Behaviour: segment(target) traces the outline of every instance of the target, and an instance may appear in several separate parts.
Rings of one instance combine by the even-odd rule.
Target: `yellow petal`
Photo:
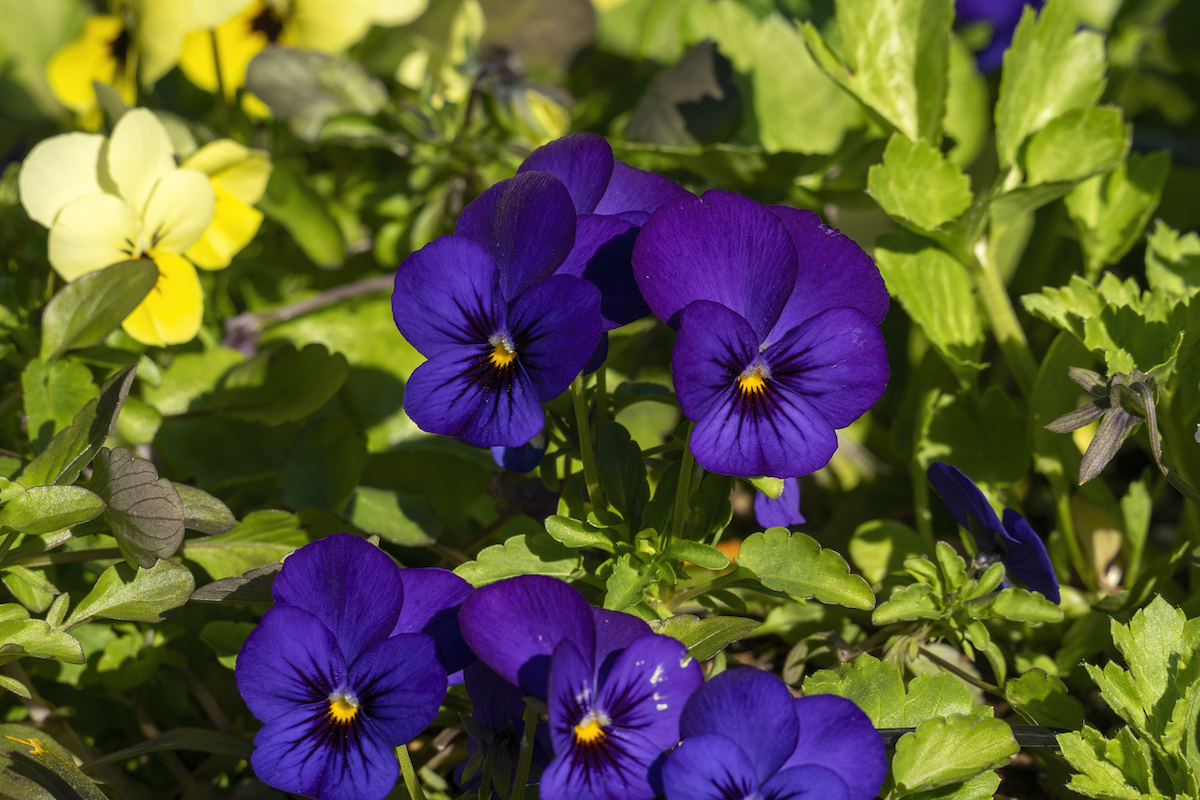
[[[233,100],[238,89],[244,85],[248,63],[271,41],[268,33],[273,27],[273,11],[261,0],[256,0],[215,29],[216,47],[220,59],[221,79],[227,99]],[[209,92],[217,92],[218,84],[212,32],[205,30],[190,34],[185,38],[179,64],[181,69],[192,83]]]
[[[377,8],[378,0],[293,0],[280,42],[292,46],[328,53],[340,52],[363,37],[369,28]]]
[[[247,148],[229,139],[222,139],[207,144],[183,162],[182,167],[201,171],[207,174],[214,184],[246,204],[256,203],[262,197],[271,173],[272,167],[269,155],[266,151]]]
[[[98,178],[98,162],[104,137],[96,134],[68,133],[44,140],[35,146],[23,163],[18,181],[21,200],[29,216],[46,227],[51,227],[57,214],[69,201],[85,195],[103,193]]]
[[[203,173],[189,169],[175,169],[160,179],[147,204],[143,222],[143,229],[148,239],[147,249],[158,249],[181,255],[197,241],[212,221],[214,213],[214,194],[212,184]]]
[[[135,108],[125,113],[116,124],[109,142],[107,157],[107,171],[122,197],[139,213],[143,212],[154,187],[163,176],[175,170],[174,149],[166,129],[149,109]]]
[[[416,19],[424,13],[428,6],[428,0],[379,0],[374,16],[374,21],[381,25],[392,26],[408,24]]]
[[[81,115],[97,105],[92,83],[95,79],[113,85],[115,75],[123,69],[129,41],[120,17],[100,14],[88,16],[80,38],[58,51],[47,65],[47,77],[52,90],[62,104]]]
[[[237,198],[218,185],[214,185],[216,199],[214,219],[202,236],[185,254],[196,266],[206,269],[220,269],[228,266],[232,258],[251,241],[259,229],[263,216],[261,212]]]
[[[245,10],[250,3],[246,0],[197,0],[193,4],[193,28],[206,30],[215,28],[228,21],[234,16]]]
[[[185,0],[141,0],[139,19],[139,49],[141,57],[140,69],[143,85],[150,86],[173,68],[178,61],[185,34],[194,28],[192,3]]]
[[[181,256],[153,249],[148,255],[158,268],[159,276],[157,283],[146,298],[123,322],[123,329],[134,339],[147,345],[158,346],[185,343],[194,338],[199,331],[203,313],[203,295],[197,273],[192,264]]]
[[[75,199],[65,205],[59,213],[49,234],[48,253],[50,263],[65,280],[71,281],[84,274],[136,257],[141,225],[137,216],[124,200],[109,194],[94,194]]]

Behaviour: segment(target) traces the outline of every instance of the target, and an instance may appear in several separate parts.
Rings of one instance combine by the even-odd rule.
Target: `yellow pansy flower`
[[[195,265],[207,269],[220,269],[228,266],[233,256],[254,238],[263,219],[263,214],[252,206],[263,196],[272,168],[269,156],[265,151],[247,148],[229,139],[223,139],[205,145],[183,162],[181,168],[198,170],[209,176],[215,194],[215,210],[213,220],[199,240],[184,253]]]
[[[89,131],[99,129],[102,117],[93,86],[93,80],[112,85],[127,104],[133,104],[136,97],[135,73],[136,69],[136,51],[133,45],[133,35],[121,18],[113,15],[100,14],[87,17],[80,38],[58,51],[47,64],[47,78],[52,91],[63,105],[77,114],[79,126]]]
[[[184,255],[206,232],[214,218],[215,192],[209,176],[200,170],[177,168],[170,139],[163,125],[147,109],[131,109],[120,118],[108,140],[98,134],[70,133],[45,139],[33,149],[22,166],[19,181],[21,200],[30,217],[50,229],[48,248],[50,264],[66,281],[129,259],[146,258],[155,263],[160,277],[149,295],[122,324],[126,332],[141,343],[162,346],[190,341],[199,331],[203,310],[203,296],[195,267]]]

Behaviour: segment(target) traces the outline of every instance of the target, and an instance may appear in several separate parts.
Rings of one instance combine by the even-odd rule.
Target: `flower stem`
[[[214,71],[217,85],[216,100],[225,129],[227,135],[232,132],[232,119],[227,96],[224,77],[221,64],[219,44],[216,29],[209,30],[212,54],[214,65]]]
[[[406,745],[401,745],[395,749],[405,784],[410,800],[425,800],[425,795],[419,782]]]
[[[938,656],[922,646],[919,650],[920,654],[950,673],[988,693],[1001,698],[1005,697],[1004,692],[998,687],[972,675]]]
[[[578,439],[588,495],[594,509],[604,509],[606,505],[598,475],[588,413],[584,379],[581,374],[571,383],[571,391],[578,429]]]
[[[683,528],[688,509],[688,496],[690,488],[692,469],[695,462],[690,449],[690,435],[695,424],[689,421],[684,442],[684,448],[681,461],[670,527],[670,538],[664,545],[668,545],[670,541],[682,539]]]
[[[1024,332],[1018,320],[1006,288],[993,261],[986,252],[986,242],[981,241],[976,248],[973,273],[976,287],[1003,356],[1023,396],[1029,397],[1037,374],[1037,365]]]
[[[531,767],[534,741],[539,714],[539,704],[531,698],[526,698],[526,705],[523,717],[523,728],[519,746],[519,754],[517,768],[510,800],[523,800]]]
[[[598,438],[607,421],[608,401],[606,382],[606,370],[604,364],[595,371],[595,391],[596,407],[595,412],[596,426],[595,430]]]

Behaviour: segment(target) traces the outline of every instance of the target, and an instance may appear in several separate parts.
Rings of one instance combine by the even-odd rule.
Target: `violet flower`
[[[400,771],[393,750],[421,733],[436,715],[447,688],[446,671],[438,661],[435,640],[425,633],[393,633],[405,603],[400,570],[385,554],[362,539],[343,534],[310,544],[289,556],[271,588],[276,602],[242,647],[235,672],[238,688],[253,714],[265,723],[256,736],[251,763],[258,778],[281,790],[329,800],[378,799],[389,794]]]
[[[983,493],[968,476],[954,466],[936,461],[927,470],[929,481],[959,525],[972,534],[978,551],[977,562],[981,568],[1000,560],[1006,567],[1005,585],[1013,585],[1009,578],[1015,578],[1031,589],[1039,592],[1055,603],[1061,602],[1058,582],[1043,542],[1020,513],[1005,508],[1002,523]]]
[[[696,461],[707,470],[726,475],[792,478],[824,467],[837,447],[835,429],[846,427],[874,404],[886,386],[888,371],[884,342],[878,326],[887,312],[888,298],[881,276],[871,259],[852,240],[822,224],[813,212],[777,206],[767,207],[731,192],[711,191],[698,198],[686,194],[661,206],[644,225],[633,252],[634,271],[644,297],[656,315],[678,331],[672,358],[672,373],[682,412],[696,423],[689,442]]]
[[[779,497],[773,499],[760,491],[756,493],[753,507],[757,524],[763,528],[778,527],[788,528],[795,525],[801,525],[806,521],[800,510],[801,496],[798,478],[786,478],[783,484],[783,490]]]
[[[698,689],[688,701],[679,720],[683,741],[668,757],[661,773],[666,800],[792,800],[809,796],[830,800],[872,800],[882,785],[887,767],[884,744],[868,717],[851,700],[829,695],[794,698],[778,676],[751,668],[724,671]]]
[[[464,209],[453,236],[443,236],[408,257],[398,268],[392,302],[394,318],[400,332],[428,360],[414,371],[406,386],[404,409],[421,429],[485,447],[523,445],[543,429],[544,415],[540,404],[563,392],[589,359],[601,335],[600,294],[592,283],[570,275],[555,275],[575,243],[575,209],[565,187],[550,174],[531,172],[497,183]]]
[[[1044,4],[1044,0],[956,0],[955,7],[956,25],[960,27],[980,23],[987,23],[991,29],[991,37],[987,45],[976,53],[976,61],[981,72],[990,73],[1001,67],[1004,54],[1010,45],[1018,23],[1026,6],[1039,11]]]

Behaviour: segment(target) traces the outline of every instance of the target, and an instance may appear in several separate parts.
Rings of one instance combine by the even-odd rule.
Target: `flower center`
[[[590,711],[574,728],[574,736],[576,743],[585,746],[595,746],[601,743],[606,737],[604,727],[609,721],[603,714],[595,711]]]
[[[770,369],[759,361],[749,367],[737,379],[739,391],[744,395],[760,395],[764,393],[767,385],[767,381],[770,377]]]
[[[250,32],[255,33],[260,33],[271,43],[276,42],[281,36],[284,25],[283,20],[275,10],[264,3],[262,9],[250,22]]]
[[[517,359],[517,353],[510,337],[506,334],[497,333],[492,335],[488,340],[492,348],[487,357],[492,366],[501,369],[508,367]]]
[[[354,720],[359,710],[360,705],[358,700],[352,692],[342,690],[329,695],[327,713],[330,720],[336,724],[347,724]]]

